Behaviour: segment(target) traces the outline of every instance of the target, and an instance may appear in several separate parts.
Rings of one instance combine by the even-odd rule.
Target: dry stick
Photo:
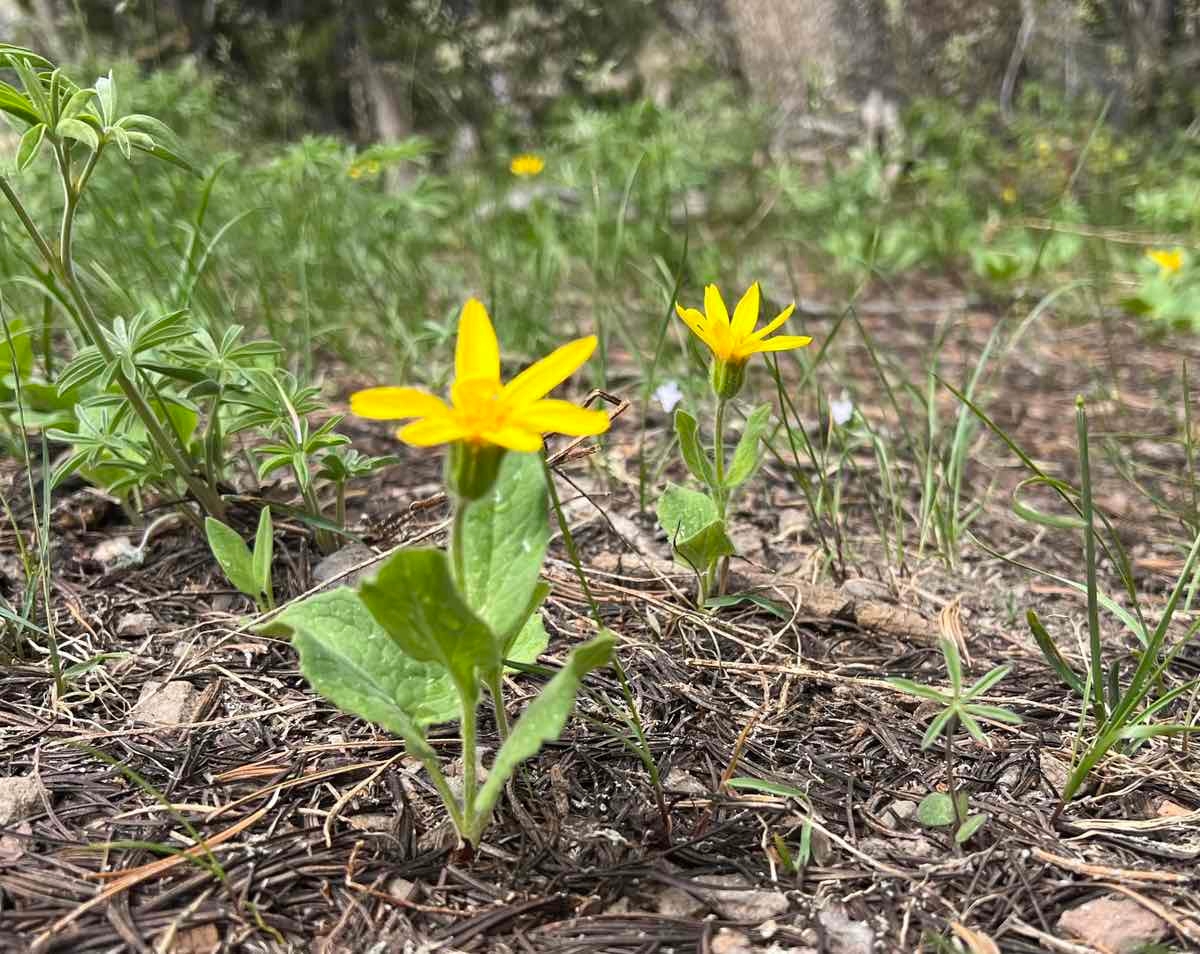
[[[1192,874],[1183,874],[1172,872],[1119,868],[1092,864],[1057,855],[1038,847],[1032,847],[1030,852],[1039,860],[1057,867],[1094,878],[1158,883],[1187,884],[1200,880],[1200,873]]]

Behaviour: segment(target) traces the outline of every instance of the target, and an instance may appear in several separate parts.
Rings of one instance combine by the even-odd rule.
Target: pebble
[[[198,709],[200,693],[191,683],[183,680],[174,680],[166,683],[148,681],[142,687],[139,697],[130,714],[132,721],[150,725],[178,725],[192,721]]]
[[[7,827],[15,822],[40,812],[42,808],[42,800],[45,789],[38,776],[0,776],[0,827]]]
[[[1170,926],[1162,919],[1132,899],[1116,894],[1107,894],[1088,901],[1066,911],[1057,922],[1060,933],[1083,941],[1087,944],[1112,954],[1132,954],[1166,937]]]

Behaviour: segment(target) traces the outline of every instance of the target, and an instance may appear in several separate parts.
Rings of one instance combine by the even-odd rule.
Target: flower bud
[[[506,452],[505,448],[491,444],[467,441],[457,441],[451,445],[446,459],[445,480],[451,494],[462,501],[475,501],[485,496],[496,481],[501,462]]]
[[[715,394],[720,400],[729,400],[737,396],[744,384],[746,362],[733,362],[714,358],[710,368],[710,383]]]

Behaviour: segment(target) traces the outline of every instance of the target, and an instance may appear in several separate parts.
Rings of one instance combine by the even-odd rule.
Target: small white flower
[[[843,390],[840,398],[831,400],[829,406],[832,419],[835,425],[839,427],[845,426],[853,417],[854,405],[847,391]]]
[[[653,396],[667,414],[671,413],[683,398],[683,393],[675,380],[669,380],[655,390]]]

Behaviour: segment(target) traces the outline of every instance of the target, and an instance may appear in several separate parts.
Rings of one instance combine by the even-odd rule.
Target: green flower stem
[[[460,726],[463,787],[462,807],[467,839],[473,844],[477,843],[478,830],[481,826],[481,820],[476,818],[477,774],[477,716],[478,694],[476,687],[458,686],[461,705],[461,721]]]
[[[460,498],[454,500],[452,522],[450,533],[451,566],[453,577],[461,592],[465,592],[465,566],[464,543],[466,514],[469,501]]]
[[[453,793],[436,759],[422,760],[424,768],[449,814],[456,831],[461,835],[465,835],[465,819],[457,799]]]
[[[503,668],[494,675],[485,680],[491,698],[494,716],[499,737],[502,743],[507,739],[509,732],[509,723],[503,700]]]
[[[723,523],[726,518],[728,495],[725,485],[725,440],[724,436],[725,416],[728,403],[728,398],[718,397],[715,412],[713,458],[715,483],[714,496],[718,517]],[[700,595],[699,608],[703,608],[709,594],[723,592],[725,575],[721,568],[725,560],[719,559],[707,567],[700,585]]]
[[[723,398],[718,398],[716,407],[714,431],[714,465],[715,479],[714,498],[716,503],[719,518],[725,520],[727,497],[725,486],[724,438],[724,421],[727,404],[727,400]]]

